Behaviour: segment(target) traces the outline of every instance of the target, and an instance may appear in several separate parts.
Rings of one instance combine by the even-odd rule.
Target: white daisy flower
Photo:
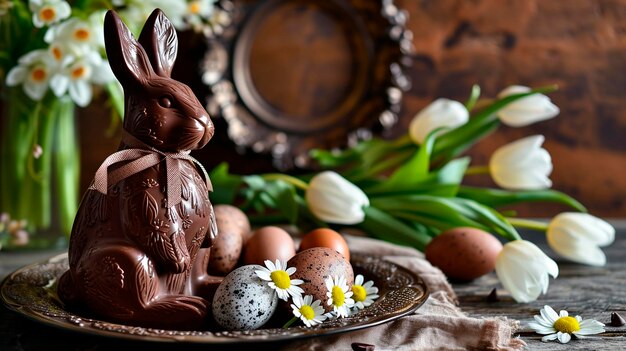
[[[47,91],[51,77],[55,74],[56,64],[53,57],[48,50],[42,49],[38,49],[27,53],[18,60],[18,64],[9,71],[6,78],[6,82],[8,86],[16,86],[22,83],[24,92],[32,99],[36,101],[41,100]]]
[[[542,339],[543,342],[557,339],[561,343],[566,343],[570,341],[572,334],[578,338],[583,338],[587,335],[599,334],[605,332],[604,324],[592,319],[583,320],[580,316],[573,317],[569,316],[568,312],[563,310],[558,314],[550,306],[546,305],[540,311],[540,316],[534,315],[535,322],[531,322],[527,325],[537,333],[546,335]]]
[[[333,310],[337,315],[339,317],[344,317],[348,316],[350,310],[353,306],[355,302],[352,298],[353,292],[349,290],[346,280],[344,276],[329,276],[325,282],[327,289],[327,305],[333,306]]]
[[[33,15],[32,19],[35,27],[40,28],[54,24],[70,16],[71,12],[71,7],[65,0],[29,0],[29,7]]]
[[[323,307],[320,300],[313,301],[312,295],[307,295],[303,298],[298,295],[293,297],[293,304],[291,304],[293,311],[294,316],[300,318],[307,327],[311,327],[315,325],[323,322],[327,317],[324,312],[325,311]]]
[[[296,271],[295,267],[287,268],[286,262],[284,265],[277,259],[275,263],[272,263],[269,259],[264,262],[267,268],[264,267],[260,270],[255,271],[256,275],[261,279],[269,282],[268,285],[275,290],[279,298],[287,302],[290,294],[294,298],[297,296],[301,296],[304,291],[300,287],[296,286],[303,283],[303,281],[299,279],[291,279],[290,276]]]
[[[364,276],[360,274],[356,276],[355,281],[351,289],[353,293],[352,297],[355,302],[354,307],[357,309],[362,309],[370,305],[379,297],[378,292],[378,288],[374,286],[373,281],[369,281],[364,284]]]

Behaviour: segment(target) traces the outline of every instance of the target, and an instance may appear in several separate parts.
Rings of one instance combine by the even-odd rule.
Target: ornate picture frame
[[[393,0],[370,1],[364,0],[289,0],[241,1],[223,1],[219,4],[231,15],[230,24],[219,37],[209,39],[207,52],[201,63],[202,80],[209,88],[207,108],[211,116],[224,119],[228,126],[228,136],[237,146],[239,152],[271,153],[275,168],[282,170],[311,167],[308,151],[314,148],[334,149],[346,147],[390,128],[397,123],[403,95],[412,85],[404,69],[411,65],[411,55],[414,51],[411,31],[406,28],[408,13],[394,5]],[[349,53],[349,61],[342,61],[347,72],[342,83],[343,95],[333,100],[325,99],[325,95],[311,89],[294,89],[290,85],[270,86],[267,71],[264,80],[255,80],[254,75],[259,66],[253,56],[265,26],[272,16],[284,16],[308,12],[312,24],[302,23],[302,28],[313,28],[320,31],[321,41],[327,37],[329,29],[319,24],[329,23],[344,36],[340,41],[349,47],[336,48]],[[334,50],[318,54],[303,38],[303,50],[310,49],[310,54],[323,60]],[[276,60],[268,58],[277,67],[291,59],[276,51]],[[274,95],[269,98],[262,93],[261,85],[270,87]],[[306,71],[307,76],[315,78],[326,73]],[[306,96],[307,90],[309,94],[321,95],[320,102],[323,108],[314,103],[317,96]],[[299,98],[308,103],[308,107],[297,106]],[[282,97],[292,108],[280,106]],[[307,81],[303,80],[294,85],[302,87]]]

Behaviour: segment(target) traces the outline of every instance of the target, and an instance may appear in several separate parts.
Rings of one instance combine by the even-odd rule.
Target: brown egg
[[[472,280],[490,272],[494,270],[497,255],[502,249],[502,244],[491,234],[479,229],[468,227],[458,227],[446,231],[434,238],[428,245],[425,250],[425,254],[428,261],[435,266],[439,268],[451,279],[465,281]]]
[[[287,266],[297,268],[290,278],[295,279],[300,279],[305,282],[299,286],[304,290],[304,295],[313,295],[313,301],[317,300],[321,300],[322,304],[327,312],[331,311],[333,307],[326,305],[327,297],[327,288],[325,284],[326,279],[330,276],[345,276],[349,289],[354,281],[354,274],[351,264],[339,253],[333,249],[322,247],[314,247],[300,252],[288,261]]]
[[[210,252],[208,267],[208,273],[214,275],[221,276],[225,276],[235,268],[238,262],[243,246],[243,241],[242,237],[239,233],[222,230],[218,224],[218,235],[214,242]]]
[[[244,244],[248,241],[252,234],[250,223],[248,218],[245,213],[238,208],[230,205],[221,204],[214,206],[215,217],[216,219],[216,224],[220,233],[224,232],[235,233],[242,236],[242,241]]]
[[[264,266],[264,261],[269,260],[274,261],[278,259],[282,262],[286,262],[295,255],[295,245],[291,235],[281,228],[273,226],[266,226],[256,230],[244,247],[244,262],[246,265],[251,264],[258,264]]]
[[[303,236],[300,244],[299,251],[303,251],[315,247],[324,247],[334,249],[345,257],[349,262],[350,258],[350,254],[348,245],[342,235],[332,229],[324,228],[320,228],[312,231]]]

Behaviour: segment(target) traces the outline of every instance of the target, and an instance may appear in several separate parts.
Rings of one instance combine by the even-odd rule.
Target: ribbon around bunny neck
[[[95,175],[94,181],[90,188],[106,195],[108,191],[108,185],[117,183],[122,180],[158,164],[165,160],[166,173],[167,175],[166,192],[167,207],[178,205],[181,201],[181,181],[180,160],[190,161],[201,170],[208,190],[212,192],[212,185],[207,172],[200,162],[189,155],[190,151],[183,151],[174,153],[160,151],[146,144],[130,134],[126,131],[122,129],[122,142],[127,145],[130,149],[121,150],[107,157],[98,169]],[[130,161],[109,172],[108,168],[117,163]]]

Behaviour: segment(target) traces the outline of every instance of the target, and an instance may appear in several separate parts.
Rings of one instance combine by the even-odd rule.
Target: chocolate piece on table
[[[611,313],[611,319],[610,326],[616,327],[620,327],[626,325],[626,320],[619,314],[615,312]]]
[[[486,301],[489,302],[498,302],[499,300],[497,293],[497,292],[496,288],[493,288],[492,290],[486,298]]]
[[[375,345],[364,343],[356,342],[351,344],[352,350],[357,351],[374,351],[375,349]]]

